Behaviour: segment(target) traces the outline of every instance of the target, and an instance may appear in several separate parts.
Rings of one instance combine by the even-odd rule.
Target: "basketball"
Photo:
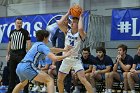
[[[70,10],[70,14],[74,17],[79,17],[82,12],[82,8],[78,5],[75,5],[71,7]]]

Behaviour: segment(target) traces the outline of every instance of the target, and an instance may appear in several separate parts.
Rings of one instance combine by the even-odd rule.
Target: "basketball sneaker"
[[[39,86],[34,86],[31,91],[35,92],[39,90]]]
[[[42,92],[46,92],[47,91],[47,87],[45,86],[39,91]]]

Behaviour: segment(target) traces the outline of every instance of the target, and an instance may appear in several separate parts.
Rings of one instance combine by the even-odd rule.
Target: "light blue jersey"
[[[36,42],[27,53],[23,59],[18,65],[16,71],[16,72],[19,77],[20,81],[29,80],[31,81],[32,80],[38,75],[39,71],[38,69],[37,71],[37,63],[38,65],[40,60],[41,62],[44,58],[46,60],[43,60],[47,62],[49,60],[45,57],[50,53],[50,49],[44,44],[46,43],[40,42]]]
[[[35,65],[38,64],[39,61],[44,59],[45,58],[46,59],[46,55],[47,57],[48,53],[50,53],[50,49],[44,44],[46,43],[40,42],[36,42],[32,47],[27,53],[22,61],[25,62],[26,61],[30,61],[34,63]],[[46,60],[46,61],[47,61],[48,60]]]
[[[46,57],[46,58],[40,61],[39,60],[39,64],[41,67],[45,67],[48,63],[48,65],[52,64],[52,60],[50,58]]]

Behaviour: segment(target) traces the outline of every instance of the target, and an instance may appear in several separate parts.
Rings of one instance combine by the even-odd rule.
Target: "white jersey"
[[[74,34],[72,34],[71,30],[69,30],[66,35],[65,40],[65,47],[68,46],[72,46],[74,51],[75,52],[71,55],[73,56],[77,56],[78,58],[78,53],[80,49],[81,41],[80,35],[79,32],[78,32]]]

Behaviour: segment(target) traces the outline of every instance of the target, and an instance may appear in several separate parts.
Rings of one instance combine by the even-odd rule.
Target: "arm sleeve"
[[[132,65],[134,62],[133,58],[130,56],[127,61],[127,65]]]
[[[137,56],[135,54],[134,59],[134,60],[133,64],[137,64]]]
[[[113,62],[111,58],[109,57],[107,57],[105,61],[106,66],[111,66],[112,67],[113,66]]]

